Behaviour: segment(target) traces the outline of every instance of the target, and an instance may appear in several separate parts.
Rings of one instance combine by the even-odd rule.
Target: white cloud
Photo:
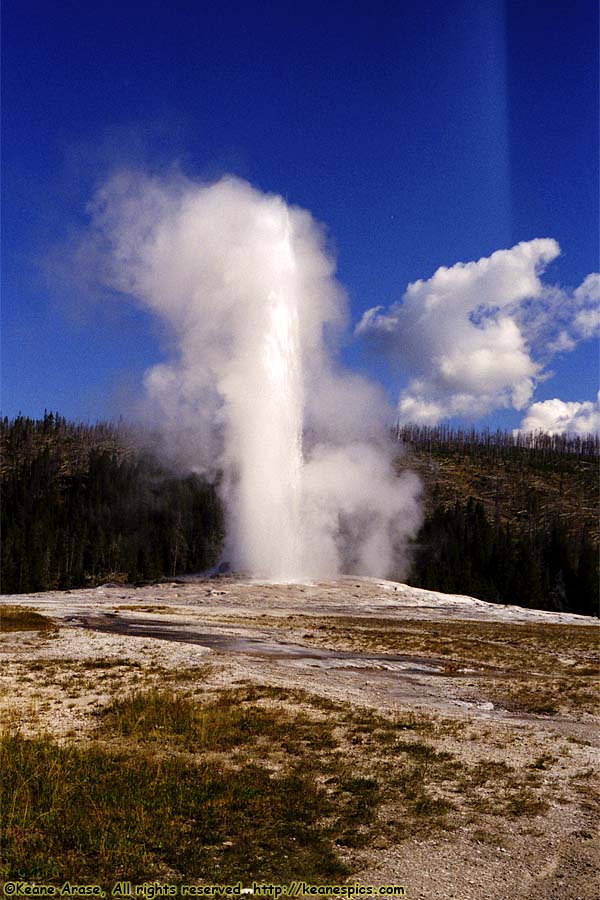
[[[581,285],[571,292],[556,285],[543,285],[540,294],[535,298],[529,298],[513,309],[513,314],[528,342],[536,348],[542,359],[559,352],[569,352],[582,340],[596,337],[600,329],[600,274],[592,273],[585,278]]]
[[[583,338],[590,338],[596,336],[600,329],[600,309],[596,308],[587,308],[579,311],[576,315],[574,321],[574,327],[576,332]]]
[[[592,336],[600,291],[600,275],[591,275],[572,293],[542,283],[540,277],[547,265],[559,255],[561,249],[553,239],[535,239],[475,261],[438,269],[431,278],[410,283],[401,301],[393,304],[386,310],[380,306],[366,311],[355,333],[366,336],[384,350],[394,362],[413,376],[400,396],[398,407],[401,420],[433,424],[449,416],[476,418],[498,407],[525,408],[530,401],[536,384],[543,376],[544,365],[552,354],[573,349],[579,340]]]
[[[579,287],[575,290],[574,294],[579,303],[583,304],[600,302],[600,273],[592,273],[587,276]]]
[[[578,342],[570,336],[567,331],[562,329],[555,338],[547,343],[547,349],[552,354],[563,352],[569,352],[575,348]]]
[[[532,404],[522,421],[519,430],[526,432],[541,430],[550,434],[574,433],[579,434],[600,433],[600,392],[596,401],[568,402],[556,398]]]

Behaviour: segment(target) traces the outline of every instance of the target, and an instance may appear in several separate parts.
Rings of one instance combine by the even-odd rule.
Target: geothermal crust
[[[403,883],[411,900],[482,900],[547,900],[551,897],[593,899],[596,874],[597,837],[593,822],[593,776],[598,764],[598,709],[559,707],[552,714],[528,711],[507,700],[523,672],[502,668],[497,655],[512,647],[527,648],[532,626],[591,629],[598,623],[585,617],[494,605],[473,598],[436,593],[374,578],[349,577],[302,584],[275,584],[252,579],[222,577],[210,580],[186,579],[137,587],[113,584],[91,589],[3,597],[0,606],[24,606],[52,618],[58,629],[53,632],[4,632],[0,634],[2,714],[5,722],[17,721],[28,734],[46,730],[61,740],[84,740],[93,727],[97,711],[117,694],[148,684],[160,684],[166,673],[178,673],[183,689],[196,685],[215,690],[250,684],[303,690],[358,709],[385,715],[431,716],[440,744],[466,766],[482,759],[511,762],[522,774],[530,771],[533,760],[553,760],[538,774],[550,807],[542,817],[503,819],[491,839],[474,840],[463,826],[434,837],[409,837],[398,844],[341,850],[354,871],[351,879],[367,884]],[[458,630],[495,624],[502,630],[476,638],[474,646],[490,647],[491,656],[480,659],[455,639]],[[92,665],[100,660],[136,664],[120,674],[117,684]],[[412,639],[433,623],[440,639],[431,653],[422,642],[416,652]],[[55,678],[45,681],[40,675],[40,666],[55,664]],[[529,672],[543,684],[544,673]],[[573,667],[586,661],[573,656]]]

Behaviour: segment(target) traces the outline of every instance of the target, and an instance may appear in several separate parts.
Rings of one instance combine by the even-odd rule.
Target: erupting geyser
[[[270,258],[265,260],[264,277],[265,305],[257,309],[254,335],[246,373],[248,390],[240,397],[237,392],[230,400],[230,427],[239,450],[239,480],[233,518],[237,526],[236,557],[243,570],[265,574],[279,581],[302,577],[301,539],[301,496],[303,397],[298,303],[294,281],[294,259],[290,239],[289,214],[282,205],[269,216],[268,227],[273,229]],[[237,352],[242,356],[245,348],[240,347]]]
[[[399,573],[405,540],[420,524],[418,479],[409,474],[394,476],[386,434],[392,416],[377,385],[334,367],[324,334],[345,325],[346,299],[334,276],[334,265],[325,248],[322,231],[307,212],[287,205],[280,197],[262,194],[243,181],[228,177],[208,186],[180,178],[164,181],[133,173],[119,173],[99,191],[91,208],[94,230],[82,249],[88,259],[92,249],[100,255],[111,287],[131,296],[163,319],[176,339],[175,359],[151,368],[145,378],[148,394],[183,462],[197,471],[221,475],[221,491],[227,508],[229,553],[236,568],[260,577],[284,581],[304,578],[334,576],[343,571],[382,576]]]

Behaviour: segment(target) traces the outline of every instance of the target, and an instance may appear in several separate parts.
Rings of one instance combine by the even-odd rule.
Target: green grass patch
[[[3,812],[4,840],[0,857],[0,878],[52,882],[93,880],[107,885],[127,874],[128,880],[211,881],[222,883],[266,879],[278,882],[303,879],[319,883],[341,879],[348,873],[338,854],[339,848],[365,848],[375,840],[393,843],[416,836],[424,837],[447,831],[466,820],[476,823],[493,815],[509,818],[543,813],[538,770],[554,765],[550,757],[520,770],[494,760],[468,766],[438,742],[457,739],[453,731],[427,717],[408,714],[386,716],[315,697],[302,690],[246,685],[218,692],[150,688],[119,697],[101,711],[87,743],[59,745],[47,737],[28,739],[14,732],[1,736],[0,806]]]
[[[301,712],[290,713],[285,710],[258,706],[252,703],[254,692],[248,693],[245,689],[225,691],[212,700],[200,703],[187,694],[173,690],[154,689],[135,692],[123,699],[115,701],[103,710],[100,732],[144,742],[154,741],[176,743],[185,748],[196,752],[229,750],[262,740],[277,744],[290,753],[311,750],[331,749],[336,746],[330,724],[313,720]]]
[[[105,748],[60,747],[47,738],[29,739],[13,734],[2,739],[0,797],[4,815],[0,877],[43,881],[92,880],[107,884],[126,874],[131,880],[140,881],[169,876],[169,880],[189,879],[228,882],[260,876],[275,881],[305,878],[317,881],[337,880],[346,872],[332,845],[332,825],[322,824],[334,811],[331,800],[310,771],[300,764],[285,773],[274,775],[260,765],[248,764],[234,771],[215,761],[194,762],[180,757],[158,758],[150,755],[116,754]]]

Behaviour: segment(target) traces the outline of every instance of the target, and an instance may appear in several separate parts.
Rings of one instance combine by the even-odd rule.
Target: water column
[[[300,515],[302,463],[303,391],[297,280],[289,212],[282,203],[270,212],[269,229],[276,229],[277,240],[269,243],[269,257],[265,264],[263,301],[257,309],[251,368],[248,372],[246,421],[250,420],[253,426],[237,436],[240,442],[240,468],[238,490],[238,539],[244,568],[254,575],[276,581],[288,581],[301,577]]]

